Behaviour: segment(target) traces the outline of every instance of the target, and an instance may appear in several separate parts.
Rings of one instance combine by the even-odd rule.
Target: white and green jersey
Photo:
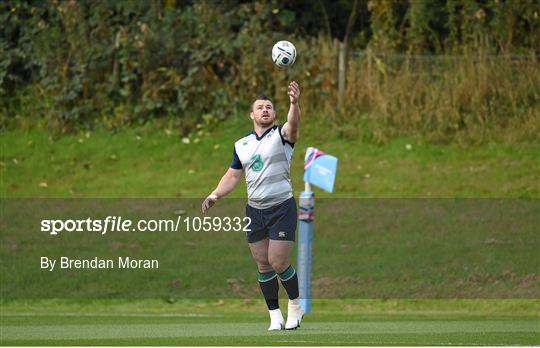
[[[265,209],[280,204],[293,196],[290,175],[290,164],[293,152],[294,144],[289,142],[283,138],[281,131],[282,125],[276,125],[269,129],[260,137],[253,131],[248,134],[236,142],[234,146],[233,160],[230,167],[234,169],[243,169],[245,173],[248,197],[248,204],[253,207],[259,209]]]

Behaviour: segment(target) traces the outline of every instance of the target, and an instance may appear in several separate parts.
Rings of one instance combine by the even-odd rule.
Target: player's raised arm
[[[205,213],[215,204],[217,200],[221,198],[231,192],[237,184],[242,176],[243,169],[237,169],[229,168],[221,179],[219,183],[215,189],[205,200],[202,204],[202,212]]]
[[[300,86],[296,81],[292,81],[289,85],[288,89],[288,93],[290,101],[290,106],[287,118],[287,122],[283,125],[282,130],[282,136],[288,141],[292,143],[296,142],[299,136],[300,118],[299,98],[300,96]]]

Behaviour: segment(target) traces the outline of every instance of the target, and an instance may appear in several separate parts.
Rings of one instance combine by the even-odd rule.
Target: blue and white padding
[[[305,312],[307,313],[311,312],[311,277],[312,251],[314,224],[313,220],[314,216],[314,194],[310,189],[309,184],[306,183],[306,191],[300,192],[299,203],[299,208],[298,212],[299,224],[298,258],[297,263],[297,272],[299,284],[299,290],[300,304]]]

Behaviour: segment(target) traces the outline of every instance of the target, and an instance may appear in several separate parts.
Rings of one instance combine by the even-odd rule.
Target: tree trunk
[[[338,67],[338,103],[341,108],[343,99],[345,93],[346,83],[346,74],[347,52],[347,47],[346,43],[340,41],[339,44]]]
[[[342,105],[346,88],[347,65],[348,57],[348,49],[350,40],[350,36],[357,16],[358,0],[354,0],[354,1],[348,21],[343,41],[339,43],[338,85],[338,104],[341,109]]]

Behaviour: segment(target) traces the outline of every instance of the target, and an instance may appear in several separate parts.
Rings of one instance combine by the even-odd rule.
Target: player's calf
[[[278,296],[279,286],[277,278],[277,274],[273,271],[268,272],[263,273],[259,272],[258,279],[261,289],[268,307],[271,323],[267,331],[283,330],[285,326],[285,321],[281,312],[279,308]]]
[[[287,317],[287,321],[285,325],[285,329],[291,330],[299,328],[304,314],[304,312],[300,305],[299,300],[298,278],[295,270],[290,264],[289,267],[283,272],[278,275],[280,279],[282,284],[286,290],[289,297],[288,310]]]

